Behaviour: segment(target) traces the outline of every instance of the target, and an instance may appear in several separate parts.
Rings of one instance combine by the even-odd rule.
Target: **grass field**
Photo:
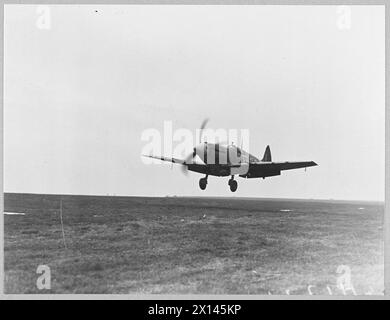
[[[218,198],[171,198],[112,197],[5,194],[5,211],[26,213],[23,215],[5,215],[5,293],[121,293],[144,294],[149,293],[172,294],[309,294],[308,285],[314,294],[342,294],[336,286],[339,266],[344,265],[351,269],[351,281],[357,294],[383,294],[383,223],[384,203]],[[49,265],[51,272],[51,290],[38,290],[36,286],[38,265]],[[59,211],[61,198],[63,208],[62,212],[67,250],[64,246]]]

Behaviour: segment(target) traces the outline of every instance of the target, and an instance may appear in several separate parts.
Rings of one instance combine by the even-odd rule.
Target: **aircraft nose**
[[[207,150],[208,146],[206,143],[201,144],[197,145],[194,149],[195,153],[204,161],[204,160],[206,157]]]
[[[203,155],[203,149],[204,151],[203,145],[197,145],[194,149],[194,156],[196,155],[200,156]]]

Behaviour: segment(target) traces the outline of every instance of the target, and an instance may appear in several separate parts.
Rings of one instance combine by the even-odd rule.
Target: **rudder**
[[[267,145],[263,158],[261,161],[264,162],[271,162],[272,160],[271,153],[269,145]]]

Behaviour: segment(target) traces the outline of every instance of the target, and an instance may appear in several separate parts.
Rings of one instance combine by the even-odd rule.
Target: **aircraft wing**
[[[144,155],[142,156],[169,162],[180,164],[188,168],[186,169],[188,170],[204,174],[208,174],[207,166],[205,164],[195,163],[197,162],[188,163],[187,164],[185,160],[183,160],[175,158],[171,158],[162,156]]]
[[[313,161],[298,161],[296,162],[260,162],[250,163],[249,168],[247,174],[242,176],[249,178],[256,178],[263,177],[261,178],[272,176],[280,175],[282,170],[287,170],[317,166],[317,164]]]
[[[318,166],[316,165],[318,164],[313,161],[300,161],[296,162],[273,162],[268,164],[268,166],[280,169],[281,170],[288,170],[293,169],[304,168],[314,166]],[[267,165],[267,163],[264,164]]]
[[[169,162],[176,163],[184,165],[186,165],[185,161],[180,159],[172,158],[161,156],[145,155],[142,156],[156,159]]]

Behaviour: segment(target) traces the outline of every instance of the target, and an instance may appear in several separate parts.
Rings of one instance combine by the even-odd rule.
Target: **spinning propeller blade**
[[[202,123],[200,127],[199,138],[199,145],[201,142],[203,131],[207,124],[209,120],[207,117]],[[191,161],[195,158],[196,154],[196,149],[194,148],[192,153],[187,156],[184,161],[186,164],[191,163],[193,162]],[[182,170],[183,174],[188,175],[188,169],[187,165],[183,165],[182,168]]]

